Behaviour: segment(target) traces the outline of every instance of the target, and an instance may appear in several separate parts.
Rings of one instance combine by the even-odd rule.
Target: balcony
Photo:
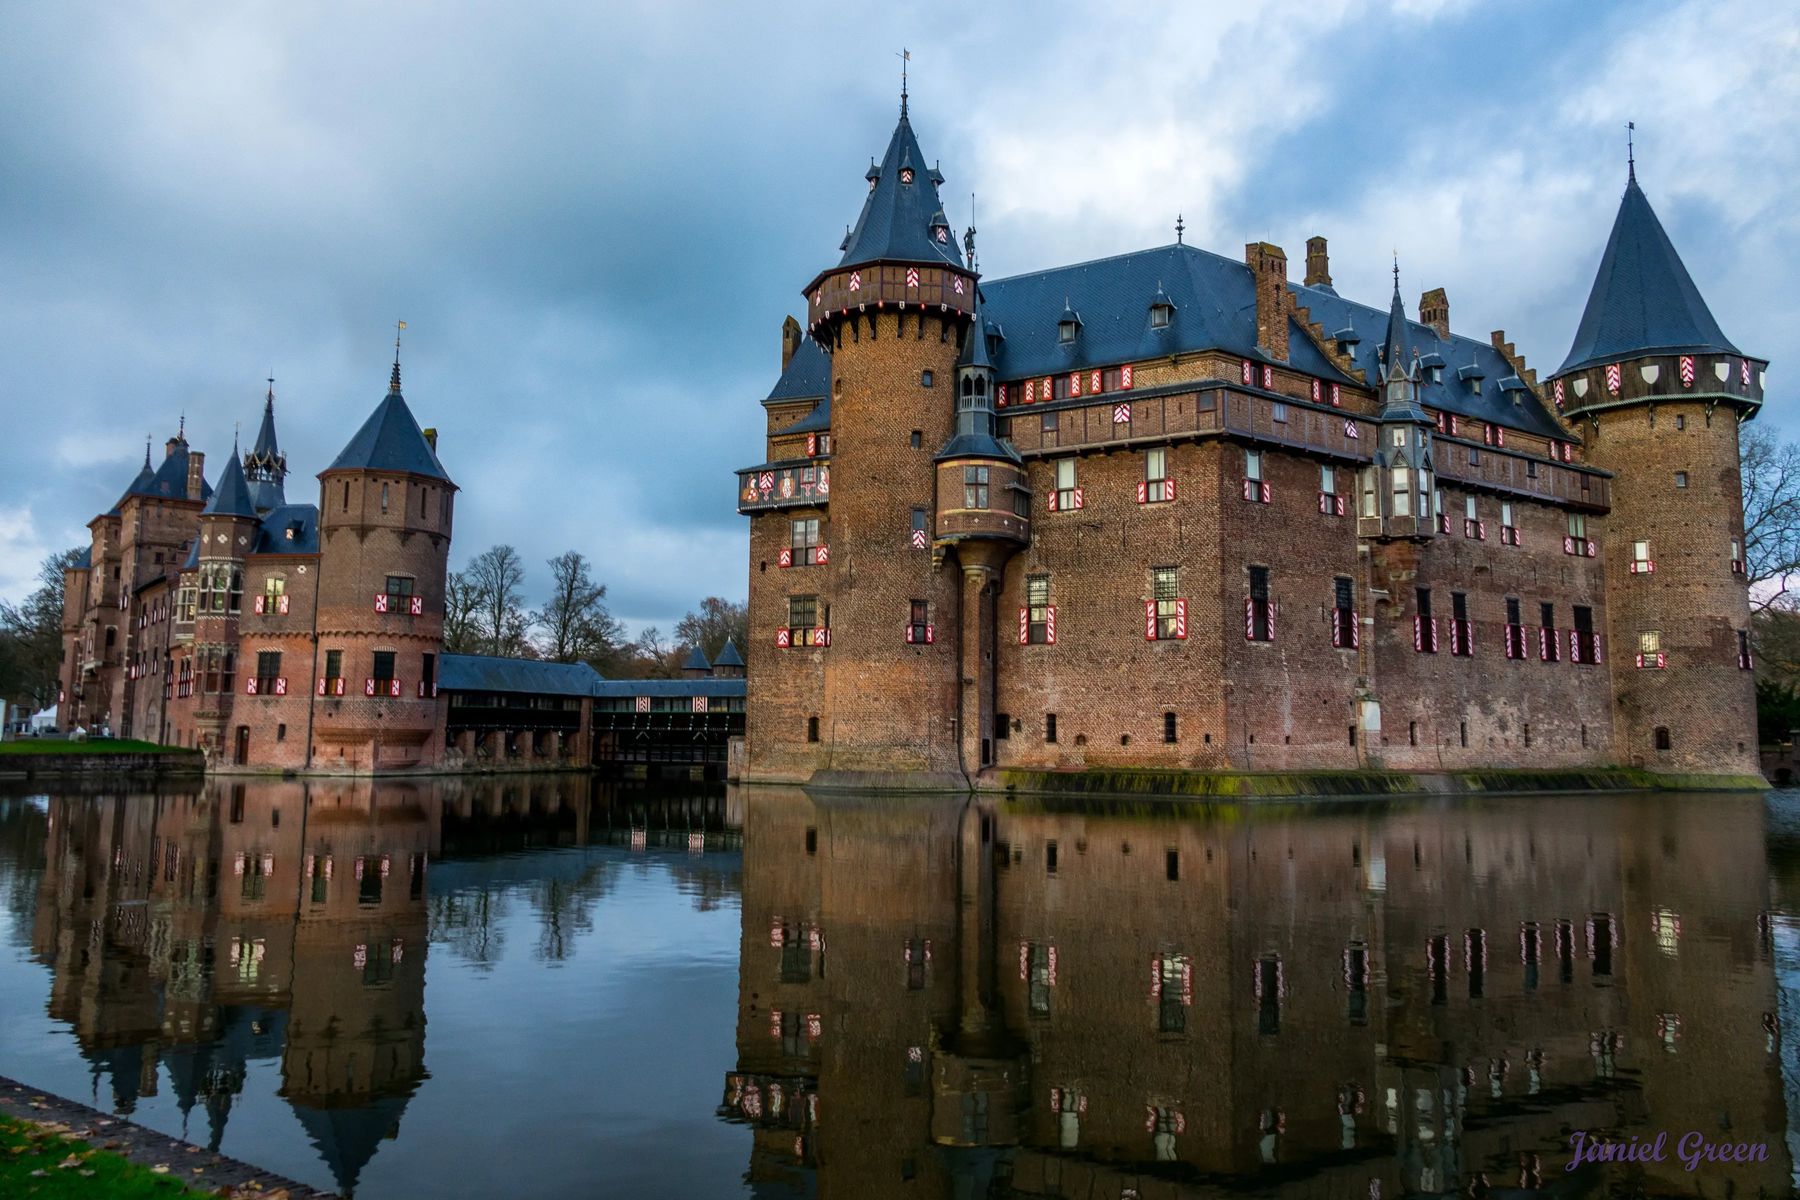
[[[828,503],[830,486],[830,459],[826,455],[814,458],[773,463],[738,471],[737,496],[739,512],[745,514],[786,509],[824,506]]]

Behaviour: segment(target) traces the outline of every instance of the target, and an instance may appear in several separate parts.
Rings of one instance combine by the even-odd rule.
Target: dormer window
[[[901,184],[906,185],[912,184],[914,177],[914,172],[909,166],[900,170],[899,177]]]
[[[1081,324],[1079,316],[1072,308],[1066,306],[1064,311],[1058,323],[1058,339],[1060,344],[1066,345],[1073,344],[1076,340]]]
[[[1173,311],[1172,306],[1165,303],[1152,304],[1150,311],[1150,326],[1157,329],[1166,328],[1170,323]]]

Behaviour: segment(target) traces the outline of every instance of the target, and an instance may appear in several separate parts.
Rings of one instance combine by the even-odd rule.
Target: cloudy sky
[[[949,179],[943,195],[959,228],[976,194],[983,267],[991,277],[1168,242],[1180,211],[1191,242],[1235,256],[1250,239],[1281,243],[1298,273],[1308,234],[1327,235],[1339,291],[1382,304],[1396,248],[1410,308],[1423,288],[1446,286],[1459,332],[1505,329],[1542,373],[1565,356],[1624,183],[1624,122],[1636,120],[1640,179],[1729,337],[1774,363],[1768,418],[1792,430],[1786,370],[1800,359],[1800,41],[1800,8],[1758,0],[1571,5],[1557,0],[1486,5],[1445,0],[906,5],[689,3],[27,4],[0,5],[0,598],[22,596],[43,553],[78,543],[134,475],[148,432],[161,444],[184,412],[193,443],[221,462],[239,422],[252,432],[272,373],[295,500],[317,496],[313,480],[384,393],[395,318],[406,319],[405,393],[462,490],[453,565],[499,540],[522,549],[536,601],[548,556],[573,546],[592,558],[627,624],[669,626],[703,594],[745,594],[745,523],[734,513],[732,468],[760,460],[761,398],[775,377],[782,316],[804,310],[797,289],[832,260],[896,118],[900,46],[911,47],[914,127]]]

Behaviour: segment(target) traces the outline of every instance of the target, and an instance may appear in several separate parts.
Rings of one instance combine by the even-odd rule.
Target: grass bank
[[[180,752],[178,748],[173,748],[135,739],[104,739],[80,741],[44,738],[28,738],[0,742],[0,756],[40,756],[63,755],[88,756]]]
[[[104,1198],[108,1200],[167,1200],[212,1194],[194,1191],[176,1177],[173,1165],[160,1170],[136,1164],[119,1154],[89,1144],[58,1123],[38,1124],[0,1115],[0,1196],[51,1200]]]

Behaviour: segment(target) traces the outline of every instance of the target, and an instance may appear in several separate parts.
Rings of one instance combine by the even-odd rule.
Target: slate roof
[[[1651,353],[1740,353],[1721,331],[1636,180],[1632,170],[1571,350],[1556,374]]]
[[[655,697],[729,697],[745,695],[747,680],[740,678],[709,678],[705,679],[640,679],[596,680],[592,694],[597,697],[613,698],[642,696]]]
[[[765,404],[812,398],[821,399],[828,398],[831,374],[831,358],[820,344],[807,336],[800,343],[766,399]]]
[[[692,649],[683,665],[683,670],[711,671],[712,667],[701,648],[697,644]]]
[[[91,545],[82,549],[70,565],[70,569],[91,569],[92,563],[92,549]]]
[[[1032,378],[1085,367],[1153,359],[1174,353],[1218,349],[1260,362],[1273,361],[1256,344],[1254,278],[1247,264],[1191,246],[1175,244],[1030,274],[982,282],[982,299],[987,319],[1005,334],[995,358],[1002,379]],[[1406,321],[1406,340],[1423,354],[1439,354],[1449,367],[1441,384],[1423,376],[1417,393],[1421,405],[1555,437],[1564,435],[1554,418],[1526,391],[1517,405],[1498,383],[1515,371],[1490,343],[1457,336],[1442,339],[1431,326]],[[1353,330],[1370,336],[1385,328],[1386,311],[1347,300],[1331,289],[1288,284],[1297,301],[1325,331]],[[1290,321],[1288,366],[1332,383],[1348,379],[1295,322]],[[1352,349],[1353,361],[1372,385],[1379,379],[1377,341],[1365,336]],[[1066,306],[1084,314],[1075,343],[1060,344],[1056,324]],[[1148,309],[1160,289],[1176,309],[1167,328],[1151,328]],[[1457,367],[1479,363],[1485,380],[1479,394],[1455,375]]]
[[[151,488],[155,475],[151,460],[150,446],[147,441],[144,461],[142,467],[119,500],[113,507],[112,512],[119,512],[126,500],[133,496],[142,495],[152,495]]]
[[[190,448],[185,438],[177,438],[175,449],[158,466],[147,494],[163,498],[184,499],[186,495]],[[212,487],[202,479],[201,500],[209,500],[212,494]]]
[[[251,555],[315,555],[319,553],[319,516],[317,506],[309,504],[284,505],[264,513],[250,551]],[[291,527],[294,536],[288,536]]]
[[[871,169],[873,184],[854,228],[845,241],[840,267],[883,261],[964,267],[953,235],[941,243],[932,234],[933,223],[943,221],[943,211],[937,185],[943,181],[941,175],[927,164],[904,108],[880,165]],[[901,172],[911,169],[911,183],[901,183]]]
[[[599,674],[586,663],[563,664],[539,660],[445,653],[440,659],[438,681],[441,690],[476,692],[504,692],[570,696],[592,695],[591,688],[602,680]]]
[[[203,515],[225,515],[255,518],[257,513],[239,457],[238,451],[235,446],[221,474],[220,484],[203,510]]]
[[[286,503],[283,484],[286,472],[286,458],[280,451],[276,435],[273,411],[273,396],[271,385],[256,441],[251,452],[244,459],[245,473],[250,482],[253,502],[260,513],[283,507]]]
[[[327,470],[373,470],[420,475],[450,484],[450,480],[407,405],[399,389],[398,367],[396,366],[390,390]]]
[[[745,664],[733,641],[728,640],[720,652],[713,665],[717,667],[725,666],[742,668]]]

